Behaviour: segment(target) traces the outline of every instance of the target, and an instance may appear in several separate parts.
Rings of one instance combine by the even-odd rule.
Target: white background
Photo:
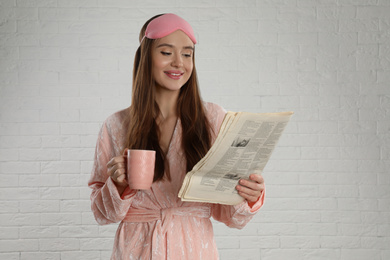
[[[203,99],[222,105],[226,110],[260,112],[296,111],[294,116],[264,172],[267,186],[266,205],[243,230],[233,230],[215,222],[216,238],[222,260],[229,259],[345,259],[390,260],[390,0],[207,0],[202,1],[156,0],[0,0],[0,235],[0,259],[72,259],[109,259],[116,225],[98,226],[90,211],[90,190],[87,186],[99,127],[106,116],[130,105],[132,65],[140,28],[146,20],[156,14],[167,12],[177,13],[191,23],[197,35],[196,60]]]

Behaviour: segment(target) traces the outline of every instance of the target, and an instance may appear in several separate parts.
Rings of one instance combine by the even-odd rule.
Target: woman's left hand
[[[249,202],[256,202],[259,198],[261,194],[264,190],[265,189],[264,180],[262,176],[258,174],[251,174],[248,181],[248,179],[241,179],[236,187],[238,194],[244,198]]]

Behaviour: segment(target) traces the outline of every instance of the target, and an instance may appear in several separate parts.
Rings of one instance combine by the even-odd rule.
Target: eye
[[[161,54],[165,56],[168,56],[172,54],[169,52],[161,51]]]
[[[192,54],[183,54],[183,57],[184,55],[187,59],[188,58],[192,57]]]

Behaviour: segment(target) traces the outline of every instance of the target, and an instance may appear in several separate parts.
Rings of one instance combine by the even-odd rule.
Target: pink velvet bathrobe
[[[243,228],[260,208],[264,200],[264,192],[256,203],[250,207],[246,201],[235,206],[204,203],[183,202],[177,197],[186,172],[186,164],[181,145],[181,138],[182,132],[180,120],[177,121],[166,158],[168,162],[172,181],[164,181],[154,182],[150,190],[130,190],[128,187],[120,197],[113,180],[108,176],[106,165],[110,159],[122,153],[126,126],[122,125],[127,110],[122,110],[109,117],[104,123],[98,137],[94,164],[89,184],[93,190],[91,196],[93,214],[97,222],[102,225],[120,222],[116,235],[111,259],[118,260],[141,259],[205,259],[209,260],[218,259],[218,253],[214,239],[212,224],[209,217],[226,224],[228,227]],[[206,112],[214,132],[213,141],[214,141],[226,112],[220,106],[210,103],[205,103]]]

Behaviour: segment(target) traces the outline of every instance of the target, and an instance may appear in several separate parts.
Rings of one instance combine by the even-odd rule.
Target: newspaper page
[[[261,173],[269,159],[293,112],[269,113],[227,112],[215,142],[204,158],[201,159],[186,176],[180,189],[179,196],[182,201],[190,201],[215,203],[231,205],[235,205],[245,200],[237,192],[235,188],[239,180],[243,178],[247,179],[251,173]]]

